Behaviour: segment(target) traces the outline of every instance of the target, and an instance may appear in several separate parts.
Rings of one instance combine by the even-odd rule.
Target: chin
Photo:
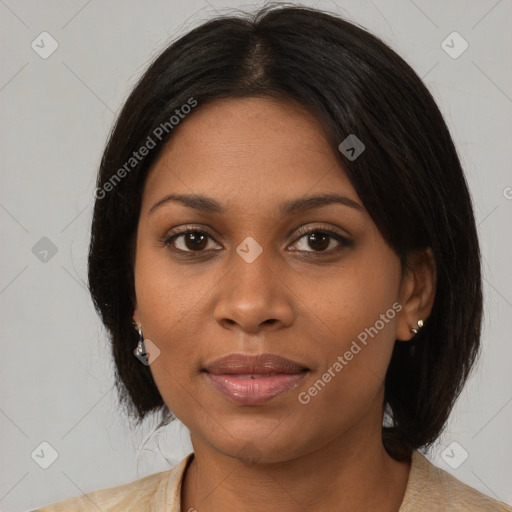
[[[249,427],[244,430],[243,435],[237,436],[233,434],[232,438],[228,434],[220,439],[208,439],[208,443],[217,451],[222,453],[227,456],[237,459],[248,464],[269,464],[288,461],[298,457],[309,450],[301,444],[293,432],[285,431],[269,435],[270,429],[263,432],[259,432]]]

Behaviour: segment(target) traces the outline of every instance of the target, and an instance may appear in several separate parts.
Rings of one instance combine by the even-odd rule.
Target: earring
[[[137,346],[135,351],[136,355],[141,356],[145,354],[145,348],[143,344],[144,339],[143,338],[142,329],[142,325],[133,323],[135,327],[138,332],[138,337],[139,335]]]
[[[411,332],[416,335],[421,328],[423,327],[424,323],[422,319],[419,319],[417,322],[417,328],[413,327],[412,329],[411,327]]]

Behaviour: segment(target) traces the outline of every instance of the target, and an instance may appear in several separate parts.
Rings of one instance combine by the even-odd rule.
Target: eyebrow
[[[281,204],[280,208],[281,214],[291,215],[301,211],[305,211],[333,204],[340,204],[363,212],[363,207],[355,201],[345,196],[337,194],[326,194],[310,196],[302,196],[293,200],[289,200]],[[175,202],[181,204],[186,207],[194,209],[198,211],[215,214],[222,214],[227,211],[217,200],[200,194],[170,194],[157,201],[150,209],[148,214],[150,214],[158,208],[170,202]]]

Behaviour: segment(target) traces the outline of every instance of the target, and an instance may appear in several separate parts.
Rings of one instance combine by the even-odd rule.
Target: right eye
[[[195,229],[187,228],[183,230],[175,233],[165,239],[165,245],[170,247],[174,252],[193,253],[197,253],[208,252],[204,250],[208,245],[208,238],[214,240],[212,236],[206,231]]]

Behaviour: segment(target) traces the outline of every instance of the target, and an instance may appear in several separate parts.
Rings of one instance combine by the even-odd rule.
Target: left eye
[[[338,243],[338,247],[348,245],[349,241],[344,237],[337,233],[326,230],[320,230],[316,229],[304,233],[295,243],[296,244],[305,238],[304,244],[308,244],[308,247],[313,247],[314,251],[310,251],[299,248],[305,252],[318,252],[322,253],[327,252],[333,252],[337,250],[337,247],[329,249],[329,247],[333,239]]]

